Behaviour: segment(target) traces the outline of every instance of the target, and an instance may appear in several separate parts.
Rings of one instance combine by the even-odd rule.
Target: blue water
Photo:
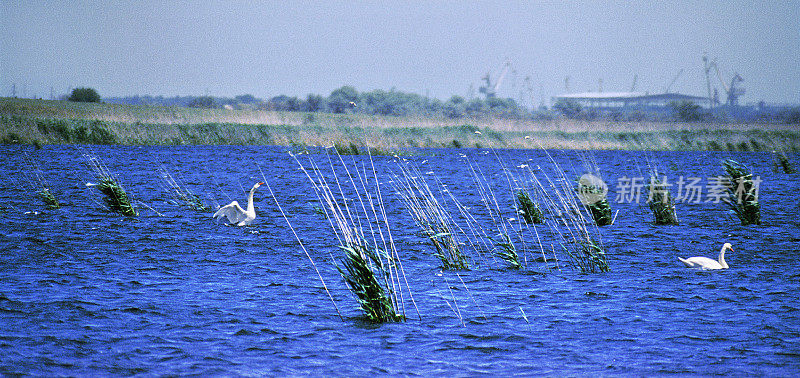
[[[384,192],[388,218],[421,319],[409,308],[407,322],[377,325],[365,321],[330,260],[340,255],[327,222],[315,213],[312,186],[282,147],[47,147],[0,146],[4,158],[0,164],[0,216],[0,375],[44,375],[426,375],[527,374],[568,375],[749,375],[794,376],[800,374],[800,316],[798,299],[800,236],[798,198],[800,176],[772,173],[770,155],[761,153],[694,153],[595,152],[590,155],[552,151],[553,158],[564,170],[580,170],[580,158],[594,157],[611,189],[609,197],[618,216],[615,224],[599,229],[612,268],[609,273],[583,274],[566,268],[546,274],[533,264],[519,271],[504,269],[501,264],[481,265],[470,271],[440,273],[439,265],[391,189]],[[721,174],[720,159],[733,158],[748,164],[761,178],[762,226],[741,226],[721,203],[678,204],[679,226],[654,226],[646,204],[614,203],[621,179],[644,175],[648,162],[658,162],[668,175],[705,178]],[[421,151],[407,158],[424,172],[434,172],[465,205],[480,207],[462,153],[479,166],[497,191],[505,211],[511,207],[499,161],[509,168],[523,164],[553,166],[543,151],[498,151],[499,158],[482,150]],[[162,165],[214,205],[246,200],[244,191],[262,178],[260,167],[327,283],[344,319],[340,319],[320,284],[317,275],[263,186],[256,194],[257,219],[250,227],[232,227],[214,223],[209,216],[169,204],[157,170]],[[93,152],[120,178],[140,204],[138,218],[127,218],[106,212],[93,188],[84,185],[92,179],[80,153]],[[26,151],[38,164],[64,207],[46,211],[38,199],[25,190],[32,180],[23,163]],[[730,270],[700,271],[683,268],[676,257],[715,256],[725,240],[736,249],[726,255]],[[376,171],[382,178],[396,166],[391,157],[375,157]],[[366,158],[344,158],[358,165]],[[318,162],[328,161],[323,155],[311,155]]]

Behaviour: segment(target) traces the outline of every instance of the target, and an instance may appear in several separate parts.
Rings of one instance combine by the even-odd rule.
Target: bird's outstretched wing
[[[229,204],[222,207],[213,214],[213,218],[216,219],[227,218],[228,222],[232,224],[237,224],[242,221],[246,219],[246,214],[244,209],[239,205],[237,201],[234,201]]]

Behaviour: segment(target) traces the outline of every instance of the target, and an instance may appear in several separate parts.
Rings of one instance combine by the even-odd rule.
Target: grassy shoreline
[[[58,101],[0,98],[0,143],[47,144],[188,145],[271,145],[294,146],[366,145],[387,151],[408,148],[472,148],[477,147],[600,150],[663,150],[800,151],[800,129],[798,125],[770,124],[746,124],[586,121],[569,120],[450,119],[368,116],[364,115],[215,109],[203,109],[107,104],[77,103]]]

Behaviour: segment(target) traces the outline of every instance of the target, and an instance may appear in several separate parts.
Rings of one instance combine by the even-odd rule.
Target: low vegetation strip
[[[477,147],[606,150],[665,150],[800,151],[800,132],[795,125],[765,124],[731,124],[581,121],[562,119],[537,121],[492,118],[460,120],[344,114],[282,112],[247,110],[205,109],[84,103],[0,98],[0,142],[37,145],[54,144],[187,145],[279,145],[297,147],[341,145],[371,146],[386,151],[414,148],[473,148]]]

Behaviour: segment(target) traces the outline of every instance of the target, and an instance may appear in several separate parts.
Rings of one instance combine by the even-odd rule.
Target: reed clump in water
[[[501,239],[491,239],[498,248],[495,249],[495,254],[508,264],[511,269],[520,269],[522,265],[519,260],[519,255],[513,242],[507,234],[496,235]]]
[[[37,191],[37,195],[47,207],[49,209],[60,209],[60,204],[56,198],[51,192],[48,187],[44,187]]]
[[[25,153],[24,158],[26,170],[23,176],[27,182],[23,187],[30,192],[34,192],[39,199],[44,203],[47,208],[52,210],[61,208],[61,205],[51,190],[48,182],[45,178],[44,173],[39,166],[29,154]]]
[[[583,273],[608,272],[610,268],[597,223],[590,220],[592,216],[590,204],[605,198],[606,189],[598,175],[584,175],[578,184],[587,187],[585,192],[575,190],[574,181],[567,178],[567,174],[548,153],[549,158],[553,166],[553,176],[548,175],[546,171],[537,166],[535,171],[529,167],[525,167],[529,180],[537,191],[543,207],[551,217],[546,224],[550,232],[539,244],[541,256],[539,257],[543,262],[554,261],[558,264],[561,258],[557,257],[558,252],[566,256],[567,266]],[[547,269],[561,269],[557,265]],[[538,240],[539,234],[537,230],[536,235]],[[547,249],[544,244],[550,244]]]
[[[576,239],[571,243],[561,245],[564,250],[583,273],[589,273],[606,272],[610,270],[606,257],[604,249],[594,240],[589,237],[584,239]]]
[[[783,152],[777,152],[773,151],[774,158],[773,167],[773,171],[778,172],[782,171],[785,173],[790,174],[797,173],[790,161],[787,155]]]
[[[740,163],[730,159],[723,161],[723,166],[728,176],[723,181],[726,186],[728,197],[726,201],[740,220],[742,225],[761,225],[760,205],[758,201],[758,186],[752,174],[748,168]]]
[[[392,264],[392,260],[386,252],[379,249],[370,247],[367,242],[356,243],[350,243],[339,247],[346,253],[342,262],[344,269],[338,266],[338,270],[359,303],[362,310],[370,321],[382,323],[399,321],[404,320],[405,316],[398,314],[395,310],[394,303],[379,279],[390,280],[392,266],[386,264]]]
[[[648,186],[648,205],[654,216],[655,224],[660,225],[678,225],[679,223],[676,213],[675,204],[673,199],[670,194],[666,180],[662,181],[658,181],[659,174],[657,170],[650,171],[650,182]]]
[[[104,201],[105,203],[111,211],[127,216],[134,216],[138,215],[122,185],[113,178],[109,176],[107,177],[103,177],[97,185],[98,190],[104,194]]]
[[[464,270],[469,269],[469,264],[466,257],[462,252],[452,232],[447,228],[448,226],[444,224],[433,224],[430,223],[421,225],[423,232],[428,238],[436,251],[434,255],[440,259],[443,269],[452,270]]]
[[[198,212],[209,212],[212,210],[211,206],[205,204],[199,196],[193,193],[187,188],[179,183],[166,168],[162,166],[159,171],[164,184],[162,186],[164,190],[171,197],[171,201],[174,205],[185,207]]]
[[[84,154],[87,166],[92,172],[95,178],[98,182],[96,185],[97,189],[103,194],[103,201],[110,211],[126,216],[137,216],[138,213],[132,203],[132,201],[123,187],[118,180],[100,161],[96,156]]]
[[[459,245],[459,241],[453,231],[456,226],[451,216],[436,196],[419,170],[407,163],[397,162],[401,172],[400,176],[396,176],[393,181],[396,191],[414,220],[435,250],[434,254],[440,261],[444,270],[464,270],[469,269],[469,262]]]
[[[540,224],[544,223],[543,213],[537,204],[533,202],[528,193],[524,191],[519,190],[516,195],[519,208],[519,212],[527,224]]]
[[[588,179],[588,177],[596,178],[596,176],[585,175],[578,180],[578,192],[581,200],[589,211],[595,223],[599,226],[609,225],[613,224],[613,218],[610,204],[607,199],[607,189],[602,183],[592,179]]]
[[[326,176],[309,156],[310,171],[306,169],[295,155],[295,160],[311,183],[327,220],[344,254],[342,261],[344,268],[337,266],[338,271],[355,297],[368,320],[381,323],[406,319],[405,310],[404,293],[413,301],[388,222],[381,190],[371,157],[360,167],[356,166],[353,175],[341,155],[336,152],[335,156],[341,173],[337,174],[334,159],[327,155],[330,166],[331,176]],[[367,175],[366,163],[370,165],[373,174]],[[403,291],[403,284],[403,280],[407,291]]]

